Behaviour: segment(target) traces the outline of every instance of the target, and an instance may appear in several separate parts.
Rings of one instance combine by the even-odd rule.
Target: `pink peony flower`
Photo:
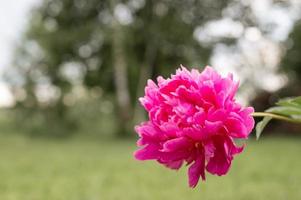
[[[234,96],[238,88],[238,83],[234,81],[231,74],[224,78],[219,75],[215,70],[210,67],[206,67],[202,73],[194,69],[189,71],[184,67],[176,71],[176,74],[167,79],[160,77],[157,78],[158,83],[157,85],[150,79],[145,89],[145,96],[139,99],[142,104],[149,114],[149,120],[135,127],[136,131],[140,137],[137,144],[142,148],[135,152],[136,159],[141,160],[156,160],[160,163],[171,169],[178,169],[185,163],[189,165],[188,174],[190,187],[196,187],[200,177],[205,181],[205,170],[212,174],[221,176],[227,173],[230,167],[234,155],[241,153],[244,148],[235,146],[233,139],[238,138],[243,139],[247,138],[254,126],[254,121],[251,115],[255,110],[251,107],[243,108],[235,101]]]

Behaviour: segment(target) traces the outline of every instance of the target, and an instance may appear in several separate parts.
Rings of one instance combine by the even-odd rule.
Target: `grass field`
[[[229,174],[223,177],[207,176],[207,182],[201,182],[194,190],[187,187],[186,169],[182,169],[178,172],[169,170],[152,162],[138,162],[133,159],[132,153],[135,148],[135,141],[85,140],[76,139],[68,140],[37,140],[29,139],[19,136],[0,136],[0,200],[7,200],[169,200],[182,200],[186,199],[193,200],[215,200],[219,199],[230,200],[240,199],[247,200],[288,199],[292,200],[301,199],[301,138],[264,138],[258,141],[249,141],[245,152],[236,158]]]

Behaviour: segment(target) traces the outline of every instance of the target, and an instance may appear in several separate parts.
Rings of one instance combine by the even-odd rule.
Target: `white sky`
[[[3,73],[4,69],[8,67],[11,61],[12,56],[15,44],[21,36],[27,22],[29,13],[32,7],[38,4],[41,0],[0,0],[0,75],[4,74]],[[0,77],[0,106],[6,106],[12,103],[12,97],[7,87]]]

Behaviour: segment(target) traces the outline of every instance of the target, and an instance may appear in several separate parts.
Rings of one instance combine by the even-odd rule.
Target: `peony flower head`
[[[205,171],[218,176],[226,174],[230,168],[233,157],[242,152],[243,147],[238,147],[234,142],[234,138],[246,139],[250,133],[254,126],[254,120],[251,115],[254,111],[252,107],[243,107],[236,102],[234,98],[236,92],[239,84],[233,80],[232,73],[226,77],[221,76],[212,68],[207,66],[201,74],[197,69],[188,70],[183,66],[175,72],[176,74],[167,79],[160,77],[157,78],[157,85],[149,79],[145,91],[145,96],[139,99],[149,115],[149,121],[144,122],[134,128],[140,137],[136,144],[141,148],[134,153],[137,160],[154,160],[167,167],[173,169],[178,169],[184,164],[189,165],[188,174],[190,187],[196,187],[200,177],[205,181]]]

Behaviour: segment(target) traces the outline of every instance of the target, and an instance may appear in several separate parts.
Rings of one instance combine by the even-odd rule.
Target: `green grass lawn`
[[[0,136],[0,200],[7,200],[169,200],[182,200],[186,199],[193,200],[221,200],[231,200],[240,199],[247,200],[288,199],[292,200],[301,199],[301,138],[263,138],[258,141],[249,141],[245,152],[235,159],[229,174],[223,177],[207,176],[207,182],[202,182],[194,189],[190,189],[187,184],[186,167],[177,172],[169,170],[153,162],[140,162],[133,159],[132,153],[135,148],[135,141],[118,141],[82,140],[78,139],[68,140],[37,140],[27,139],[20,136]]]

